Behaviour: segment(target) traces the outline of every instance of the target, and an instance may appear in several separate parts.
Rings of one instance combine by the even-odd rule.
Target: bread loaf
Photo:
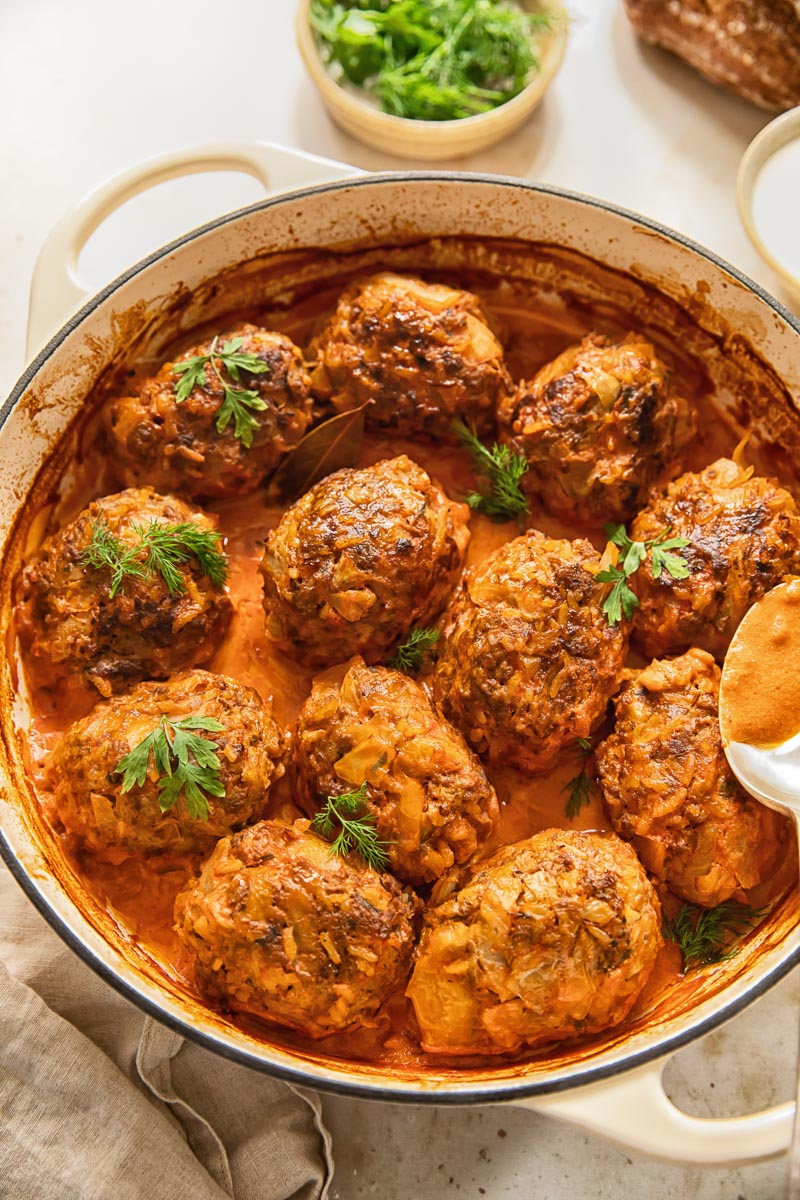
[[[779,111],[800,105],[800,0],[624,0],[628,16],[639,36],[680,56],[712,82],[723,85],[762,108]]]

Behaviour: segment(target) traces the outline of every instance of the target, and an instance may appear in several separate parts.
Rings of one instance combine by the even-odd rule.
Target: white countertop
[[[6,394],[23,367],[27,292],[38,248],[57,217],[97,183],[137,161],[177,147],[212,141],[259,139],[282,143],[373,170],[415,166],[364,148],[331,125],[294,49],[292,0],[231,0],[224,6],[201,0],[141,0],[129,5],[101,0],[4,0],[0,7],[0,393]],[[597,195],[652,216],[709,246],[779,295],[776,280],[752,250],[735,214],[734,185],[739,157],[768,116],[707,84],[677,61],[636,43],[618,0],[567,0],[573,21],[565,64],[544,104],[518,135],[479,156],[440,165],[529,177]],[[647,1162],[544,1118],[508,1109],[425,1109],[330,1099],[325,1108],[334,1133],[337,1173],[332,1195],[340,1200],[433,1200],[443,1196],[554,1200],[641,1200],[772,1200],[782,1192],[783,1164],[771,1162],[738,1170],[690,1170]],[[784,1100],[792,1094],[800,1001],[800,976],[795,972],[749,1011],[676,1056],[666,1072],[670,1095],[698,1115],[743,1113]],[[110,220],[89,245],[81,263],[93,291],[140,256],[204,220],[260,197],[260,186],[248,177],[227,175],[179,181],[137,200]]]

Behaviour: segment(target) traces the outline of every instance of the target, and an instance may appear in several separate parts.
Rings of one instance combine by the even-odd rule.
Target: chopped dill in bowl
[[[435,121],[466,118],[497,108],[520,93],[540,67],[533,43],[537,35],[546,32],[554,20],[549,12],[527,12],[509,0],[311,0],[309,20],[316,34],[324,62],[336,73],[375,100],[382,111],[399,117]]]

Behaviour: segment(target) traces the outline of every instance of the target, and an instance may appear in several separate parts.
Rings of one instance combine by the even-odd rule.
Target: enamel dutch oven
[[[719,403],[752,429],[753,447],[773,447],[785,472],[800,474],[800,323],[752,282],[704,249],[654,223],[597,200],[516,180],[451,173],[361,175],[351,168],[265,145],[207,147],[152,162],[103,186],[56,228],[42,251],[32,286],[29,350],[38,352],[0,412],[0,530],[3,546],[1,630],[7,646],[13,578],[32,532],[29,523],[57,472],[52,460],[72,453],[68,429],[87,398],[115,368],[161,350],[194,326],[266,301],[279,305],[348,269],[490,271],[535,290],[545,303],[623,310],[634,328],[665,335],[704,367]],[[80,886],[38,813],[16,732],[28,718],[10,654],[0,666],[1,853],[28,897],[75,952],[127,998],[186,1037],[234,1061],[303,1085],[365,1098],[435,1104],[510,1102],[570,1121],[646,1153],[685,1163],[739,1163],[777,1155],[788,1146],[794,1105],[733,1119],[705,1120],[683,1114],[668,1101],[660,1081],[669,1054],[732,1016],[770,988],[800,959],[797,892],[792,889],[734,959],[683,981],[616,1031],[524,1062],[451,1070],[427,1066],[397,1072],[260,1039],[232,1025],[177,986]],[[197,229],[135,266],[89,300],[76,280],[77,254],[92,231],[116,206],[147,187],[180,174],[240,169],[264,181],[269,198]]]

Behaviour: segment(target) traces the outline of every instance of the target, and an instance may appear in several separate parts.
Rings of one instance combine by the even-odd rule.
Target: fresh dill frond
[[[620,552],[616,564],[602,570],[594,576],[595,581],[614,584],[602,606],[610,625],[620,622],[623,616],[630,621],[640,601],[627,581],[635,573],[650,553],[653,578],[658,579],[664,570],[675,579],[688,578],[689,566],[684,557],[670,552],[675,549],[682,549],[690,544],[690,540],[682,537],[669,537],[669,529],[665,530],[655,538],[645,542],[631,540],[626,531],[624,524],[604,526],[608,540],[618,547]]]
[[[114,599],[128,578],[146,579],[154,574],[160,574],[171,594],[180,595],[186,591],[185,579],[179,568],[195,558],[202,574],[206,575],[215,587],[222,588],[227,577],[227,559],[220,549],[221,536],[216,530],[203,528],[192,522],[168,524],[152,519],[147,523],[132,523],[131,530],[138,540],[131,543],[124,542],[111,533],[105,520],[101,519],[91,523],[91,537],[79,560],[83,568],[111,571],[110,599]]]
[[[331,854],[345,857],[354,850],[367,865],[377,871],[383,871],[390,865],[386,848],[389,843],[380,840],[375,824],[375,814],[367,809],[368,787],[366,780],[357,790],[336,796],[327,797],[325,807],[316,814],[311,823],[311,828],[330,841],[338,825],[339,831],[331,845]]]
[[[222,588],[227,578],[227,560],[219,548],[221,536],[216,530],[203,528],[192,522],[165,524],[152,519],[147,526],[137,525],[131,526],[141,537],[141,546],[146,552],[145,568],[149,573],[160,573],[171,593],[180,595],[186,590],[183,576],[178,568],[194,557],[202,574],[206,575],[215,587]]]
[[[567,795],[567,800],[565,806],[565,816],[572,821],[589,802],[597,787],[595,777],[588,771],[588,760],[592,753],[592,739],[588,737],[582,737],[578,739],[580,772],[564,784],[562,788],[562,793]]]
[[[143,578],[147,573],[144,565],[140,560],[140,544],[128,545],[112,534],[105,520],[100,519],[90,523],[91,537],[88,544],[81,553],[79,560],[81,567],[97,570],[108,569],[111,573],[110,599],[114,598],[123,586],[126,578]]]
[[[739,949],[736,940],[754,928],[766,911],[733,901],[727,901],[709,910],[690,903],[684,903],[674,918],[664,920],[662,930],[665,937],[678,945],[681,951],[684,971],[700,966],[723,962],[735,956]]]
[[[257,355],[240,350],[245,340],[240,337],[232,339],[217,349],[218,338],[214,337],[209,354],[196,356],[174,364],[171,371],[180,376],[175,393],[177,403],[183,403],[196,387],[205,387],[208,381],[206,368],[209,363],[223,389],[223,400],[216,414],[216,429],[222,434],[233,419],[235,436],[245,448],[250,448],[260,423],[252,413],[266,410],[267,405],[258,392],[252,389],[233,387],[222,377],[221,367],[235,384],[240,382],[240,372],[244,370],[252,374],[261,374],[269,370],[269,365]]]
[[[407,674],[416,674],[421,668],[426,659],[432,652],[439,640],[440,634],[438,630],[432,628],[414,627],[409,633],[405,641],[396,648],[387,665],[392,668]]]
[[[176,804],[181,794],[185,795],[188,813],[191,818],[207,820],[209,816],[209,796],[225,797],[225,789],[220,777],[220,763],[215,742],[191,731],[198,730],[222,732],[224,725],[215,718],[200,715],[177,719],[162,717],[155,729],[118,762],[114,772],[123,775],[121,792],[126,793],[135,786],[141,788],[146,781],[152,756],[158,775],[159,803],[163,813]]]
[[[490,448],[477,437],[476,431],[460,420],[453,423],[453,428],[460,442],[471,454],[475,473],[486,481],[487,486],[479,491],[468,494],[465,499],[470,508],[483,513],[496,521],[505,521],[521,517],[530,511],[529,501],[520,488],[520,482],[529,469],[526,459],[516,453],[508,446],[496,443]]]

